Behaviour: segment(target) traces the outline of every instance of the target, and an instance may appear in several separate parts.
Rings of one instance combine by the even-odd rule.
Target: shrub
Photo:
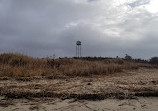
[[[150,59],[150,63],[153,64],[158,64],[158,57],[153,57]]]
[[[127,54],[125,56],[126,61],[127,60],[132,60],[132,57]]]

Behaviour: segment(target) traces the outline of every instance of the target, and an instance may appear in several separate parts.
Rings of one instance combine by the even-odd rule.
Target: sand
[[[0,111],[31,111],[29,110],[38,111],[96,111],[158,111],[158,69],[146,69],[142,68],[144,69],[134,70],[124,71],[124,72],[106,75],[100,75],[88,77],[61,77],[57,78],[45,77],[21,78],[0,78]]]
[[[14,78],[16,79],[11,78],[4,80],[0,79],[0,94],[1,96],[5,96],[9,98],[22,98],[43,97],[53,97],[64,98],[93,99],[105,99],[111,97],[122,99],[127,98],[131,98],[131,96],[146,96],[158,97],[158,69],[138,69],[140,70],[135,70],[127,71],[120,73],[111,74],[107,75],[102,75],[87,77],[78,77],[70,78],[72,77],[58,78],[45,78],[41,77],[29,78]]]
[[[158,98],[152,97],[148,98],[144,97],[140,97],[136,99],[126,99],[122,100],[114,99],[109,99],[93,101],[83,100],[67,99],[65,100],[49,98],[42,99],[34,98],[33,100],[21,99],[7,100],[1,99],[0,101],[7,104],[8,102],[8,105],[0,104],[0,111],[157,111],[158,109]],[[9,100],[11,103],[13,104],[9,104]]]

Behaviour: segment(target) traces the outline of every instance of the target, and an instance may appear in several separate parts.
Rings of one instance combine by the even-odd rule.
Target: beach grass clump
[[[61,58],[57,59],[47,58],[35,58],[21,54],[17,53],[4,53],[0,54],[0,77],[23,77],[42,76],[50,76],[54,75],[67,76],[83,76],[100,75],[111,74],[123,71],[124,70],[134,69],[138,69],[139,67],[143,67],[143,66],[147,67],[150,65],[143,63],[138,63],[133,61],[129,61],[119,58],[108,58],[99,60],[94,58],[92,60],[69,58]]]

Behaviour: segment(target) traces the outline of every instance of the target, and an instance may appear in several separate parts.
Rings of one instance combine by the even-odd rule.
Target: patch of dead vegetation
[[[152,68],[152,65],[147,64],[143,63],[138,63],[133,61],[129,61],[118,58],[114,59],[105,59],[97,61],[96,60],[92,61],[77,59],[70,58],[54,59],[46,58],[42,59],[29,57],[24,55],[18,54],[8,53],[10,54],[0,54],[0,95],[9,98],[40,98],[47,97],[67,99],[68,98],[86,99],[90,99],[95,100],[95,99],[116,98],[121,99],[126,98],[133,98],[136,96],[158,96],[158,69]]]
[[[33,58],[22,54],[12,53],[2,53],[4,54],[0,54],[0,77],[14,77],[21,81],[29,81],[32,79],[36,79],[38,75],[39,76],[46,77],[49,79],[63,78],[66,76],[72,77],[81,76],[85,76],[89,77],[93,75],[105,75],[117,73],[121,72],[124,70],[135,70],[140,68],[141,67],[153,67],[147,63],[141,63],[133,61],[130,61],[119,58],[105,58],[101,60],[97,60],[97,58],[92,58],[95,59],[91,61],[87,59],[83,59],[65,58],[56,59],[46,58],[41,59],[39,58]],[[20,78],[22,77],[30,77],[28,78]],[[36,78],[31,78],[34,77]]]

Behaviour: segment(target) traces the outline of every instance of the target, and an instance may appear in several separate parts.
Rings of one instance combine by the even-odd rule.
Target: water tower
[[[81,57],[81,41],[77,41],[76,44],[76,56],[77,58]]]

